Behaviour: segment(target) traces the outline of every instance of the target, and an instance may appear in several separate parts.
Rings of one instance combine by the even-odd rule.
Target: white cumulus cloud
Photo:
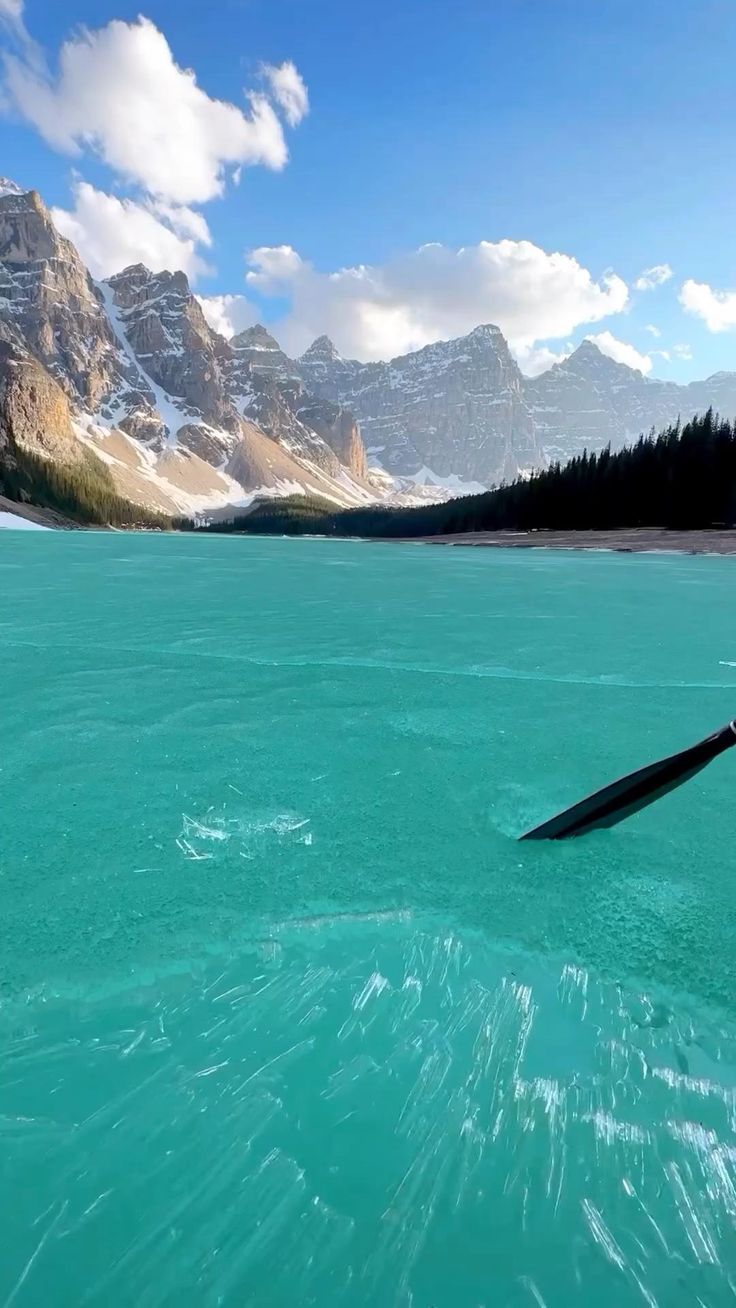
[[[562,362],[568,357],[572,350],[572,346],[568,346],[564,351],[556,352],[545,345],[533,345],[529,346],[515,346],[512,351],[522,372],[528,377],[535,377],[546,371],[555,364]]]
[[[658,327],[653,324],[645,324],[645,330],[657,339],[661,337],[661,331]]]
[[[22,20],[24,5],[23,0],[0,0],[0,18],[8,19],[12,22],[18,23]]]
[[[690,279],[683,283],[678,299],[686,311],[702,320],[711,332],[718,333],[728,330],[736,326],[736,291],[721,291],[713,289],[710,285]]]
[[[258,322],[258,312],[255,306],[251,304],[245,296],[234,294],[209,295],[197,297],[207,321],[213,329],[228,339]]]
[[[295,127],[305,117],[309,110],[308,91],[303,79],[292,61],[287,61],[277,66],[267,64],[263,66],[263,72],[269,84],[273,98],[282,110],[289,124]]]
[[[52,216],[59,231],[73,242],[90,271],[99,278],[112,275],[131,263],[142,262],[153,270],[184,270],[192,279],[210,270],[199,249],[211,245],[210,233],[201,214],[182,206],[165,205],[118,198],[98,190],[85,181],[77,181],[73,187],[74,205],[71,210],[52,208]]]
[[[323,274],[289,246],[262,247],[250,252],[246,282],[262,294],[288,297],[291,308],[278,328],[289,351],[298,353],[318,334],[328,333],[344,355],[367,359],[389,358],[436,340],[461,335],[483,322],[498,324],[516,351],[529,350],[535,343],[568,336],[577,326],[598,321],[627,307],[628,289],[624,281],[612,272],[597,280],[570,255],[547,252],[528,241],[503,240],[454,249],[435,243],[410,251],[380,266],[358,265]]]
[[[249,92],[247,110],[209,96],[197,83],[195,72],[178,67],[165,37],[150,20],[142,17],[133,22],[114,20],[96,31],[82,30],[64,42],[60,50],[56,77],[48,76],[35,61],[11,53],[5,56],[5,90],[12,103],[53,148],[75,156],[90,147],[121,177],[166,202],[179,205],[205,202],[223,192],[227,169],[260,164],[280,170],[288,156],[282,124],[267,95]],[[292,63],[273,70],[271,86],[288,121],[296,123],[306,110],[306,89]]]
[[[641,291],[646,291],[654,289],[664,284],[672,278],[673,274],[673,270],[667,263],[653,266],[642,271],[635,283],[635,289]]]
[[[671,353],[678,359],[685,361],[691,361],[693,357],[692,350],[688,344],[682,343],[673,345]]]
[[[645,374],[649,373],[653,367],[651,357],[638,351],[634,346],[615,337],[608,330],[600,333],[589,335],[585,338],[591,341],[605,354],[617,362],[624,364]]]

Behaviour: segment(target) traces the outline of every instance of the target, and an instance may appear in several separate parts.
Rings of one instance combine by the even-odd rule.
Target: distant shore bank
[[[406,538],[408,543],[477,547],[536,548],[599,550],[622,552],[674,552],[692,554],[736,555],[736,529],[716,529],[681,531],[650,528],[639,528],[604,531],[484,531],[414,538]]]

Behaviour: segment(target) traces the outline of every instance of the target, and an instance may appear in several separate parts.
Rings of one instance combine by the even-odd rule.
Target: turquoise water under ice
[[[517,845],[515,835],[619,772],[695,740],[736,713],[735,562],[727,559],[139,535],[8,533],[0,535],[0,922],[0,1302],[22,1305],[366,1305],[426,1308],[730,1305],[736,1294],[736,761],[727,754],[687,786],[620,827],[567,843]]]

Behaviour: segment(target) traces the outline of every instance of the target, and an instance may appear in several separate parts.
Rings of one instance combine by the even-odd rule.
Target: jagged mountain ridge
[[[138,263],[97,284],[84,266],[74,246],[57,231],[39,196],[0,179],[0,340],[9,348],[0,353],[0,425],[12,420],[46,457],[70,456],[68,440],[43,445],[50,424],[57,423],[109,465],[121,493],[164,512],[246,503],[256,493],[312,492],[349,505],[389,496],[408,502],[483,488],[588,448],[617,447],[644,432],[713,406],[726,416],[736,415],[736,373],[722,373],[688,386],[653,379],[608,358],[590,341],[538,378],[523,378],[499,329],[488,324],[381,364],[342,359],[327,336],[319,337],[299,359],[291,359],[264,326],[250,328],[228,341],[211,328],[183,272],[152,272]],[[2,383],[22,364],[24,386]],[[48,412],[27,400],[31,390],[47,399]],[[69,405],[68,420],[63,418],[53,382]],[[33,438],[31,416],[40,428]]]
[[[66,399],[74,439],[106,462],[121,493],[152,508],[173,512],[248,502],[254,492],[312,492],[346,505],[378,499],[385,491],[368,480],[363,445],[353,418],[340,406],[314,398],[297,376],[288,387],[249,364],[237,349],[210,328],[183,272],[152,273],[139,263],[100,283],[94,282],[71,242],[60,236],[38,194],[0,183],[0,339],[8,348],[0,354],[0,425],[20,432],[37,447],[41,428],[58,420],[59,405],[33,410],[39,430],[34,437],[18,404],[18,387],[3,383],[23,364],[28,376],[49,378],[40,391],[54,396],[53,382]],[[48,458],[69,457],[69,444],[63,442]]]
[[[266,328],[259,324],[234,336],[229,343],[233,356],[228,382],[240,409],[289,449],[304,449],[308,456],[332,475],[339,475],[338,463],[344,464],[358,477],[366,478],[368,474],[367,460],[359,429],[354,417],[343,405],[311,394],[295,363],[285,354]]]
[[[523,377],[499,328],[483,324],[464,337],[432,344],[388,362],[364,363],[341,358],[329,338],[320,336],[297,362],[301,374],[314,392],[347,407],[357,415],[367,450],[392,474],[407,477],[432,475],[439,481],[456,478],[485,487],[545,464],[545,453],[537,441],[529,409],[524,398]]]
[[[736,373],[723,372],[685,386],[649,377],[606,356],[593,341],[585,341],[565,360],[533,379],[521,375],[498,328],[484,326],[456,340],[438,343],[384,364],[342,359],[329,337],[319,336],[296,363],[313,390],[352,409],[359,418],[366,445],[395,474],[416,475],[423,463],[438,474],[477,479],[487,486],[553,460],[564,461],[585,449],[619,448],[644,433],[713,407],[726,417],[736,416]]]
[[[659,430],[680,418],[684,421],[712,407],[726,417],[736,416],[736,373],[719,373],[705,380],[684,385],[644,376],[641,372],[608,357],[591,341],[584,341],[569,357],[538,377],[525,379],[524,390],[540,440],[550,458],[563,461],[585,450],[599,450],[609,444],[616,450],[652,429]]]

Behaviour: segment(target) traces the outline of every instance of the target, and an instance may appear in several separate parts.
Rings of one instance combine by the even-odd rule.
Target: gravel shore
[[[736,554],[736,529],[715,529],[687,531],[670,531],[652,528],[639,528],[604,531],[550,531],[542,530],[527,532],[506,531],[461,533],[418,538],[421,543],[458,546],[606,550],[622,552],[641,552],[666,551],[694,554]]]

